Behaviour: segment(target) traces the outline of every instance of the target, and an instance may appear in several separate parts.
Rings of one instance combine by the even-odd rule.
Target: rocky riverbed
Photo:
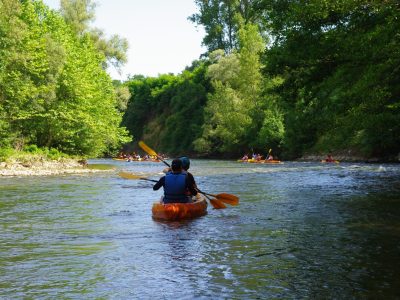
[[[362,155],[362,154],[352,150],[343,150],[341,151],[335,151],[331,153],[334,160],[337,160],[343,162],[354,162],[377,163],[396,163],[400,162],[400,152],[397,156],[385,157],[367,157]],[[320,161],[326,159],[328,152],[324,155],[311,153],[307,153],[300,158],[296,161]]]
[[[64,160],[47,160],[28,162],[15,161],[7,162],[0,162],[0,176],[32,176],[55,175],[66,174],[85,173],[89,173],[109,171],[111,170],[104,170],[92,168],[86,164],[88,163],[84,160],[62,159]]]

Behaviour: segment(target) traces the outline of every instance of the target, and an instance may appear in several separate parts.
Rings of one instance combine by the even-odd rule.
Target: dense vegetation
[[[112,56],[108,56],[98,48],[93,35],[82,29],[78,34],[61,14],[51,10],[40,1],[28,1],[0,0],[0,138],[1,158],[14,149],[30,151],[32,145],[47,149],[55,149],[47,153],[55,153],[59,151],[72,155],[95,156],[119,148],[121,144],[130,140],[125,129],[119,127],[123,114],[118,111],[119,101],[111,79],[103,68],[109,60],[113,61]],[[64,8],[82,1],[64,1]]]
[[[111,153],[130,140],[128,133],[138,139],[143,139],[159,151],[173,155],[184,154],[226,157],[234,157],[252,151],[266,153],[270,148],[283,159],[295,158],[310,153],[348,153],[367,157],[394,158],[400,151],[400,4],[394,0],[313,0],[303,1],[281,0],[194,0],[199,11],[188,18],[195,24],[203,26],[206,32],[203,42],[208,51],[178,75],[164,74],[155,78],[136,75],[124,83],[112,81],[106,71],[109,66],[119,67],[126,62],[127,41],[117,36],[106,39],[102,31],[88,26],[94,15],[95,4],[90,0],[62,0],[59,13],[51,10],[39,0],[0,0],[0,157],[12,149],[48,149],[42,151],[94,156]]]
[[[141,137],[153,146],[167,153],[173,153],[194,152],[194,147],[193,142],[201,133],[201,127],[204,122],[204,109],[207,99],[207,90],[209,90],[209,82],[205,76],[206,66],[203,62],[198,65],[194,64],[193,69],[183,71],[179,76],[169,74],[161,75],[157,78],[146,78],[142,76],[135,76],[129,81],[128,86],[132,95],[132,99],[128,102],[128,107],[124,116],[123,123],[130,131],[134,136]]]
[[[266,151],[269,147],[286,158],[294,158],[309,153],[324,153],[329,152],[385,158],[394,157],[400,152],[400,20],[400,4],[394,0],[379,1],[361,0],[315,0],[303,1],[279,0],[196,0],[199,11],[189,18],[195,23],[204,26],[206,35],[203,41],[208,50],[203,59],[180,75],[164,75],[157,78],[133,78],[128,82],[132,95],[123,122],[135,136],[147,139],[160,150],[178,154],[184,151],[195,151],[199,154],[233,156],[248,151]]]

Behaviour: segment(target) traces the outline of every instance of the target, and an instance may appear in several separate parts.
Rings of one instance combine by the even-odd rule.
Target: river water
[[[115,170],[102,173],[60,176],[0,178],[0,299],[233,299],[310,298],[329,299],[395,298],[400,296],[400,165],[358,164],[352,163],[328,164],[289,162],[279,165],[244,164],[227,161],[193,160],[191,168],[199,187],[204,191],[216,194],[226,192],[240,197],[240,206],[217,210],[209,206],[207,215],[191,221],[168,223],[154,221],[151,217],[151,204],[161,196],[162,191],[153,192],[151,182],[140,180],[126,180],[116,175],[122,170],[158,179],[164,166],[160,163],[142,162],[123,162],[108,160],[91,160],[91,164],[110,164],[115,166]]]

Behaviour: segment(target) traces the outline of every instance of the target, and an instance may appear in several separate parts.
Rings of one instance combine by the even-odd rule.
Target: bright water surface
[[[269,299],[273,298],[296,299],[308,298],[329,299],[377,299],[399,298],[400,292],[400,165],[341,164],[335,165],[312,163],[286,162],[282,165],[255,165],[224,161],[193,160],[191,169],[201,189],[211,193],[226,192],[240,196],[240,206],[217,210],[209,206],[207,215],[195,220],[177,223],[160,223],[151,219],[151,204],[161,195],[162,191],[153,192],[148,181],[122,179],[116,175],[121,170],[147,175],[154,179],[158,178],[163,167],[162,163],[98,160],[89,162],[115,165],[115,171],[86,175],[0,178],[0,299]]]

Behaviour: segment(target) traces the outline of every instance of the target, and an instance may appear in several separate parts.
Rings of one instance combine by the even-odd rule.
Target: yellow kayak
[[[164,204],[159,202],[155,202],[152,207],[152,217],[156,220],[175,221],[187,219],[191,219],[206,215],[207,213],[207,202],[204,196],[202,194],[198,200],[192,203],[172,203]]]
[[[335,164],[341,163],[337,160],[331,161],[321,160],[321,163],[337,163]]]
[[[250,163],[261,163],[276,164],[280,164],[284,163],[279,160],[261,160],[249,159],[247,160],[237,160],[237,162]]]
[[[263,160],[249,159],[246,160],[238,159],[237,162],[252,163],[259,163],[263,162]]]
[[[265,160],[263,161],[261,162],[263,163],[278,164],[284,163],[279,160]]]

